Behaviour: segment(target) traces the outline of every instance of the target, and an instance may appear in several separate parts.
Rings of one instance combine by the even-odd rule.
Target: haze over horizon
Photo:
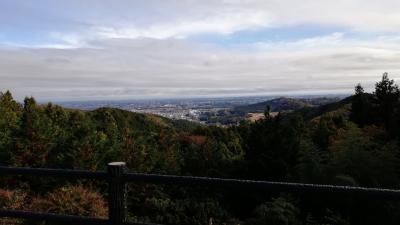
[[[371,90],[383,72],[388,72],[390,77],[398,81],[400,77],[400,1],[382,0],[293,1],[261,0],[148,1],[43,0],[32,1],[14,0],[0,1],[0,71],[1,91],[9,89],[18,100],[30,95],[43,100],[107,99],[149,98],[193,96],[225,96],[319,94],[347,94],[352,92],[355,84],[361,82],[367,91]]]

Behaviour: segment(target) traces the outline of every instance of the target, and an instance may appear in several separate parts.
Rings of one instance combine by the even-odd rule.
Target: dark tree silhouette
[[[397,125],[395,115],[395,110],[399,103],[400,91],[398,86],[393,82],[395,81],[388,78],[388,73],[384,73],[381,81],[376,83],[375,87],[375,91],[374,93],[378,101],[378,111],[383,122],[389,133],[394,134]]]

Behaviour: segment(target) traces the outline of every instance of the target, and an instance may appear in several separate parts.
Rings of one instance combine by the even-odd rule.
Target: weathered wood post
[[[126,222],[127,210],[126,202],[127,188],[126,184],[123,179],[123,174],[127,171],[126,163],[122,162],[112,162],[108,164],[109,184],[109,194],[108,198],[109,210],[109,218],[110,224],[115,225],[121,225]]]

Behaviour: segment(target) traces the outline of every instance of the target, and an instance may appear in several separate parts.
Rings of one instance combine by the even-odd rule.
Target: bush
[[[73,215],[96,217],[101,218],[106,218],[108,214],[106,203],[103,197],[100,193],[93,191],[87,189],[81,186],[68,186],[57,189],[43,197],[37,197],[33,199],[31,203],[29,208],[33,211],[37,211],[49,213],[53,213]]]
[[[259,206],[255,209],[255,217],[248,220],[246,224],[251,225],[295,225],[300,224],[298,221],[298,217],[299,211],[295,205],[285,199],[281,197],[272,200],[263,204]]]
[[[25,192],[18,190],[14,191],[2,189],[0,189],[0,209],[22,209],[24,208],[26,196],[27,196]],[[14,225],[21,224],[23,220],[8,218],[0,218],[0,225]]]

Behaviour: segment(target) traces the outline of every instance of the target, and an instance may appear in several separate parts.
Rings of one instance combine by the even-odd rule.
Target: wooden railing
[[[127,223],[127,183],[132,182],[142,182],[160,184],[169,184],[187,186],[218,186],[239,189],[256,189],[266,191],[270,191],[294,193],[302,194],[306,193],[311,194],[334,194],[373,198],[379,198],[393,200],[400,200],[400,190],[346,186],[341,186],[313,184],[278,182],[230,179],[202,177],[164,175],[136,173],[129,173],[124,162],[113,162],[108,164],[107,172],[94,172],[78,170],[49,169],[39,168],[0,167],[0,175],[19,175],[46,176],[63,178],[84,179],[103,180],[108,182],[108,199],[109,215],[108,219],[103,219],[68,215],[64,215],[15,210],[8,210],[0,209],[0,217],[6,217],[39,220],[52,221],[69,224],[96,224],[119,225],[131,224],[142,225],[152,225],[147,223]]]

